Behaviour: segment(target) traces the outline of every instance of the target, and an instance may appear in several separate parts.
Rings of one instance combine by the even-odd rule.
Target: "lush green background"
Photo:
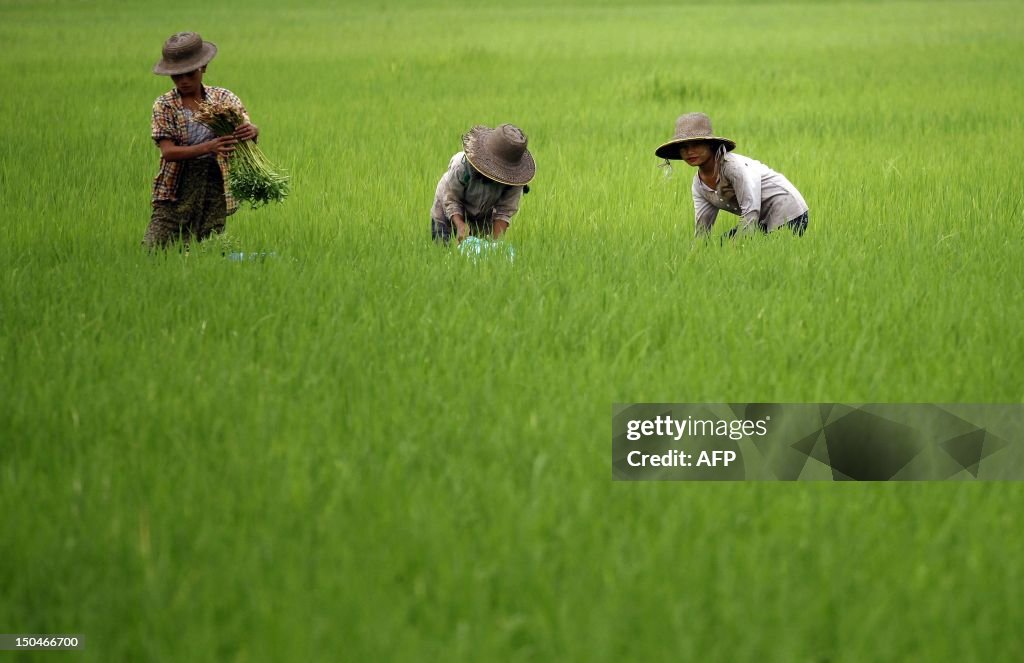
[[[1020,401],[1024,400],[1022,126],[1024,29],[1019,2],[672,3],[622,6],[615,2],[417,3],[239,3],[5,2],[0,13],[0,632],[85,633],[85,660],[723,660],[727,661],[1022,660],[1020,486],[1012,484],[639,484],[610,480],[610,412],[615,401]],[[150,104],[170,83],[149,73],[169,33],[195,29],[221,47],[206,80],[239,93],[262,129],[264,151],[294,174],[293,196],[283,205],[232,216],[228,237],[185,254],[147,256],[140,248],[158,156],[148,137]],[[797,183],[813,210],[806,237],[771,236],[733,245],[693,245],[689,167],[666,179],[652,154],[683,111],[711,113],[717,130]],[[516,262],[472,264],[428,241],[428,214],[436,182],[469,126],[509,121],[524,127],[539,165],[537,179],[510,231]],[[277,252],[263,264],[226,261],[225,249]]]

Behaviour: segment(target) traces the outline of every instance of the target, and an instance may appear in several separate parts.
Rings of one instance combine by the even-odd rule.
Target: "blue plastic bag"
[[[470,236],[463,240],[458,247],[459,253],[467,257],[475,263],[485,259],[506,259],[510,262],[514,262],[515,252],[511,244],[500,240],[490,240],[474,236]]]
[[[226,257],[227,259],[233,261],[262,261],[268,258],[276,257],[276,252],[231,252]]]

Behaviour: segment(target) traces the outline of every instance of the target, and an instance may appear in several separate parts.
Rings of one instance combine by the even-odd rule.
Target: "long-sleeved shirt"
[[[502,184],[486,178],[473,168],[463,152],[458,152],[451,159],[447,170],[438,183],[431,215],[435,221],[444,222],[457,214],[462,215],[466,222],[477,224],[498,221],[510,222],[511,218],[517,213],[524,187]]]
[[[158,97],[153,106],[152,117],[151,137],[157,144],[164,139],[172,139],[175,145],[191,145],[196,140],[202,141],[202,136],[198,135],[194,122],[184,105],[176,88]],[[168,161],[161,159],[159,173],[153,181],[152,203],[177,200],[177,188],[181,165],[181,161]],[[215,103],[231,103],[239,108],[246,123],[250,121],[241,101],[236,95],[224,88],[203,85],[204,101]],[[238,206],[230,191],[228,184],[229,158],[224,155],[216,155],[225,186],[225,196],[228,215],[234,213]]]
[[[700,180],[699,173],[694,175],[692,190],[695,212],[695,230],[697,235],[708,233],[714,224],[719,210],[725,210],[742,217],[741,230],[745,230],[759,224],[768,231],[772,231],[808,211],[808,206],[799,192],[784,176],[754,159],[734,153],[726,153],[721,162],[717,188],[713,190]]]

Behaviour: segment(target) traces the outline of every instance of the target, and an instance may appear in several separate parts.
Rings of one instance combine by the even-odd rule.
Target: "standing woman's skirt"
[[[177,240],[187,243],[192,239],[200,241],[215,233],[223,232],[226,221],[226,203],[223,179],[216,158],[202,158],[182,161],[178,184],[176,201],[159,201],[155,203],[150,222],[143,240],[143,245],[150,248],[163,247]]]

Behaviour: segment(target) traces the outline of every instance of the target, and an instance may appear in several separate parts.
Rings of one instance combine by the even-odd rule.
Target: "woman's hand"
[[[230,156],[234,150],[234,147],[238,141],[233,135],[227,135],[216,138],[205,143],[207,147],[207,153],[214,154],[220,156]]]
[[[461,243],[470,233],[470,228],[461,215],[456,214],[451,218],[456,228],[456,238],[458,243]]]
[[[245,123],[236,128],[232,135],[239,141],[254,140],[258,135],[258,129],[256,126],[249,123]]]

